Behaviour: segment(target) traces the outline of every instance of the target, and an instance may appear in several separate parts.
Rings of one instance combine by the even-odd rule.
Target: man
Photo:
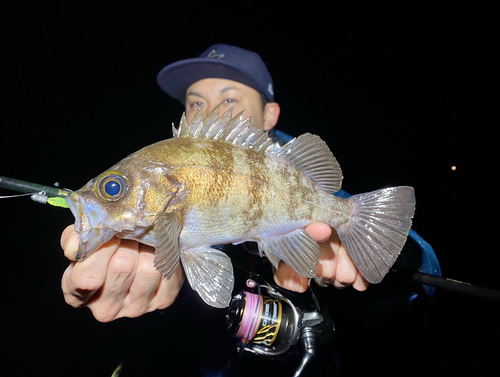
[[[180,265],[169,281],[163,280],[153,265],[154,249],[135,241],[121,240],[115,237],[82,262],[72,262],[63,275],[62,286],[66,302],[75,307],[88,306],[97,320],[105,322],[122,317],[137,317],[148,312],[168,307],[174,302],[184,282],[184,275]],[[205,115],[217,105],[222,103],[220,113],[233,106],[233,115],[244,110],[243,117],[253,116],[253,120],[262,125],[265,130],[271,130],[277,123],[280,113],[280,107],[274,100],[273,83],[270,75],[260,56],[253,52],[232,46],[218,44],[211,47],[197,58],[178,61],[164,68],[158,75],[158,83],[165,92],[185,105],[186,116],[189,122],[200,107]],[[320,259],[316,276],[323,277],[322,281],[340,288],[351,285],[358,290],[365,290],[369,285],[357,270],[335,233],[327,224],[313,223],[305,229],[320,245]],[[297,274],[282,261],[274,276],[276,283],[286,288],[303,293],[308,288],[308,279]],[[78,237],[72,225],[62,233],[61,245],[70,261],[78,248]]]

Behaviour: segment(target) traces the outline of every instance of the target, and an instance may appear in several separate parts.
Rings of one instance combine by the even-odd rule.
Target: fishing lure
[[[69,208],[65,198],[73,192],[66,189],[61,189],[57,187],[47,186],[34,183],[1,176],[0,177],[0,188],[2,188],[23,193],[19,195],[0,196],[0,198],[7,198],[30,195],[33,201],[44,204],[46,203],[56,207]]]

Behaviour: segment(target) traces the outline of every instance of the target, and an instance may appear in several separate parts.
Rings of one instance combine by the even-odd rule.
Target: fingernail
[[[75,232],[73,232],[69,237],[66,243],[64,250],[64,255],[69,259],[73,261],[77,260],[76,259],[75,256],[78,250],[79,240],[79,235]]]

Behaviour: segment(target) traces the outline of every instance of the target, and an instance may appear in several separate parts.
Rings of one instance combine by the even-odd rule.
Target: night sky
[[[396,185],[413,185],[418,203],[413,228],[435,248],[444,276],[499,290],[496,237],[491,229],[497,213],[495,176],[497,159],[490,156],[498,146],[493,133],[499,70],[493,60],[498,44],[493,25],[499,19],[492,1],[445,5],[424,1],[395,1],[366,6],[344,2],[327,8],[305,2],[301,8],[280,8],[260,1],[234,7],[234,2],[154,6],[111,0],[98,5],[31,2],[2,5],[0,29],[0,81],[3,91],[0,145],[0,175],[50,185],[59,182],[62,187],[76,189],[130,153],[156,141],[171,137],[171,124],[179,121],[183,107],[160,90],[155,81],[159,70],[173,61],[197,56],[213,43],[228,43],[256,51],[263,57],[274,80],[276,99],[282,110],[277,128],[295,136],[307,131],[322,136],[338,159],[344,174],[343,188],[353,194]],[[129,359],[140,370],[138,359],[150,366],[161,364],[165,374],[197,375],[202,359],[209,358],[214,332],[223,327],[223,313],[196,303],[197,297],[187,288],[173,307],[135,320],[124,319],[108,324],[98,323],[87,309],[73,309],[65,304],[59,283],[67,263],[59,244],[60,233],[75,220],[68,210],[37,204],[26,198],[0,199],[0,229],[2,257],[0,333],[2,368],[10,376],[109,376],[119,363]],[[342,351],[340,376],[362,371],[401,374],[403,370],[430,375],[472,372],[480,376],[498,369],[499,306],[496,302],[438,290],[433,298],[425,298],[396,325],[381,321],[375,330],[346,324],[336,345]],[[330,292],[324,296],[335,319],[349,318],[349,304],[362,302],[368,292],[348,301],[344,296],[355,292]],[[325,375],[333,375],[331,358],[320,357],[315,367]],[[257,359],[254,366],[261,362],[270,371],[277,366]],[[13,194],[0,188],[0,195]]]

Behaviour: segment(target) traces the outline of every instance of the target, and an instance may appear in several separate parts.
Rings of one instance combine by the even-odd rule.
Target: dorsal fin
[[[343,177],[340,166],[336,159],[331,152],[328,146],[319,136],[308,133],[305,133],[287,143],[283,146],[276,149],[274,145],[266,152],[272,155],[283,158],[289,163],[305,174],[323,189],[331,193],[334,193],[340,190]]]
[[[318,136],[307,133],[300,136],[281,146],[270,138],[267,132],[258,127],[256,123],[252,123],[252,117],[243,119],[243,111],[232,117],[232,107],[223,114],[219,116],[220,103],[204,118],[200,108],[189,124],[183,113],[178,129],[173,126],[173,137],[220,141],[261,152],[283,160],[292,165],[315,182],[323,189],[331,193],[337,192],[341,188],[342,176],[341,168],[325,142]]]
[[[264,150],[274,143],[267,132],[258,127],[256,123],[252,123],[252,117],[244,119],[242,111],[232,118],[232,108],[226,111],[223,115],[219,116],[220,103],[204,118],[201,109],[197,111],[190,123],[188,123],[185,114],[182,115],[178,128],[173,127],[173,137],[209,140],[216,140],[250,149],[254,149],[258,151]],[[279,147],[279,143],[275,144]]]

